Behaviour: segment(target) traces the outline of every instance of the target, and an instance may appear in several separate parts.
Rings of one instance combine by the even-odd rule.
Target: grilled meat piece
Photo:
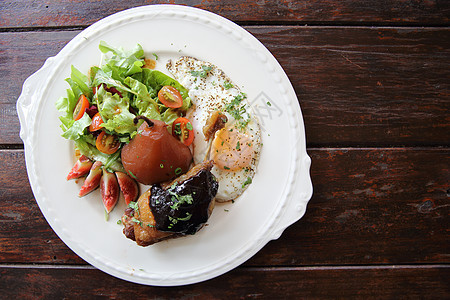
[[[203,227],[210,215],[214,206],[214,198],[217,192],[218,184],[214,176],[210,171],[213,165],[212,161],[194,166],[191,170],[169,183],[162,185],[154,185],[138,199],[137,203],[132,203],[132,205],[126,209],[121,221],[125,226],[123,231],[126,237],[136,241],[139,246],[147,246],[156,243],[160,241],[185,235],[194,234]]]

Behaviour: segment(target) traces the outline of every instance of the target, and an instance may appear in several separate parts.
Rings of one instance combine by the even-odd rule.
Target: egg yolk
[[[211,156],[217,166],[221,169],[231,171],[235,171],[249,166],[253,158],[254,153],[253,149],[252,140],[244,133],[240,132],[236,129],[223,128],[217,132],[211,148]]]

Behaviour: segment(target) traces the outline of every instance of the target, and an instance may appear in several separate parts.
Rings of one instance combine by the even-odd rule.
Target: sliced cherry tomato
[[[121,144],[120,141],[117,136],[108,134],[104,131],[102,131],[98,136],[96,140],[96,146],[98,150],[106,154],[112,154],[116,152],[119,148]]]
[[[193,143],[194,137],[194,133],[192,125],[188,118],[180,117],[173,122],[172,127],[172,135],[178,138],[182,142],[186,145],[188,146]]]
[[[183,99],[179,91],[175,88],[171,86],[163,86],[158,93],[158,98],[161,102],[163,104],[167,107],[172,108],[177,108],[181,107],[183,103]]]
[[[81,95],[77,103],[73,113],[73,119],[75,120],[79,120],[84,114],[86,109],[89,108],[89,102],[85,95]]]
[[[89,127],[89,131],[93,132],[101,129],[103,127],[99,126],[104,122],[101,117],[99,112],[98,112],[93,116],[91,124]]]

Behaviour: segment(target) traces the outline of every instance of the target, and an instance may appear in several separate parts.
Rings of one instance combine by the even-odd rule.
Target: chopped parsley
[[[240,151],[238,150],[242,149],[240,147],[240,143],[241,142],[237,141],[236,150]]]
[[[191,75],[195,77],[199,77],[206,78],[207,75],[210,70],[211,72],[212,67],[210,66],[202,65],[202,70],[200,71],[194,70],[190,71]]]
[[[247,118],[246,120],[243,116],[246,112],[245,104],[243,105],[242,106],[242,101],[248,96],[244,93],[240,93],[232,100],[226,105],[225,109],[233,118],[239,122],[240,129],[241,128],[245,128],[249,122],[250,120],[249,116],[247,113]]]
[[[142,222],[134,217],[130,220],[133,222],[137,224],[142,226]]]
[[[129,169],[128,171],[129,175],[135,179],[137,180],[137,178]]]
[[[224,84],[223,83],[225,89],[227,90],[233,87],[233,84],[227,81],[225,81]]]
[[[128,207],[132,208],[138,216],[139,214],[139,207],[137,202],[130,202],[128,205]]]
[[[176,218],[169,216],[168,215],[169,221],[172,223],[168,226],[169,230],[171,228],[180,221],[187,221],[191,219],[192,215],[191,213],[186,213],[186,216],[182,218]]]
[[[187,221],[191,219],[192,215],[191,213],[186,213],[186,217],[182,218],[175,218],[179,221]]]
[[[176,210],[183,204],[188,203],[186,204],[191,204],[193,203],[193,199],[192,195],[188,194],[189,195],[179,195],[175,193],[171,193],[172,197],[172,199],[171,197],[173,203],[170,207],[174,210]]]
[[[177,210],[181,205],[186,203],[189,204],[193,204],[194,199],[193,198],[191,194],[183,195],[177,194],[179,193],[174,192],[174,188],[176,187],[176,183],[174,183],[170,188],[168,191],[168,193],[172,196],[171,199],[173,203],[170,207],[175,210]]]
[[[248,177],[246,181],[242,184],[242,188],[243,188],[248,185],[252,183],[252,178],[250,177]]]

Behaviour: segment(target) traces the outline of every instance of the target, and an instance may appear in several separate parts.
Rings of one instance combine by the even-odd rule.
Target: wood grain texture
[[[277,266],[382,264],[449,263],[450,244],[444,242],[448,236],[450,217],[450,207],[448,203],[450,188],[450,151],[446,149],[359,149],[338,150],[332,149],[313,149],[309,151],[312,160],[312,178],[315,190],[304,217],[285,231],[280,239],[271,242],[244,265],[249,266]],[[0,184],[1,188],[0,215],[0,263],[38,263],[83,264],[82,260],[64,245],[49,227],[34,201],[27,179],[22,150],[2,150],[0,154]]]
[[[146,1],[132,0],[124,2],[118,1],[97,1],[65,0],[61,1],[51,0],[47,1],[5,0],[0,11],[0,27],[8,28],[74,26],[86,26],[114,13],[130,8],[150,4],[175,4],[186,5],[208,10],[225,17],[235,22],[246,23],[251,22],[284,24],[282,23],[319,24],[339,23],[380,25],[393,24],[420,24],[439,25],[448,24],[450,12],[449,2],[444,0],[421,0],[417,1],[409,0],[404,1],[400,0],[384,1],[329,0],[297,1],[293,0],[275,1],[202,1],[198,0],[184,1]]]
[[[120,280],[92,268],[39,268],[29,269],[18,267],[0,267],[0,288],[5,299],[24,298],[61,299],[65,298],[82,299],[106,298],[113,299],[137,298],[168,299],[180,298],[197,299],[311,299],[365,299],[369,298],[386,299],[447,299],[450,289],[448,279],[450,275],[450,268],[445,266],[419,267],[410,266],[400,267],[387,266],[374,268],[368,267],[348,269],[330,268],[238,268],[224,275],[198,284],[178,287],[154,287],[139,285]]]
[[[187,0],[141,1],[48,0],[44,1],[6,0],[0,4],[0,200],[0,290],[2,299],[118,298],[261,299],[448,299],[450,294],[450,247],[449,241],[450,209],[450,67],[450,0],[397,0],[385,1],[325,0],[241,1]],[[235,269],[217,278],[193,285],[167,288],[143,286],[117,279],[90,266],[67,247],[51,229],[38,207],[28,181],[15,106],[25,79],[39,69],[48,57],[54,56],[82,29],[107,16],[128,8],[155,3],[168,3],[194,6],[219,14],[243,26],[266,46],[280,63],[293,85],[301,106],[306,129],[308,152],[312,159],[311,175],[314,187],[314,194],[302,219],[286,229],[279,239],[270,242],[253,257]]]
[[[42,214],[34,198],[28,179],[26,170],[23,150],[0,150],[0,251],[0,263],[32,262],[51,263],[64,263],[81,264],[85,262],[73,253],[57,236],[51,229]]]
[[[444,62],[450,61],[450,30],[439,28],[428,29],[414,28],[379,28],[272,26],[248,26],[248,30],[258,38],[273,54],[285,70],[297,93],[305,120],[308,146],[317,147],[381,147],[404,146],[449,146],[448,135],[450,128],[450,68]],[[1,129],[0,144],[20,144],[19,125],[15,109],[15,104],[25,79],[42,65],[47,57],[55,55],[79,31],[59,31],[55,32],[0,33],[0,76],[5,79],[0,82],[0,88],[3,92],[0,96]]]
[[[47,58],[56,55],[79,31],[62,31],[64,32],[44,33],[37,32],[29,33],[0,33],[0,77],[4,79],[0,81],[0,89],[2,92],[0,96],[0,129],[2,133],[0,137],[0,144],[22,144],[19,136],[20,124],[17,116],[16,103],[20,95],[25,80],[42,66]]]
[[[325,28],[283,27],[256,27],[252,32],[274,55],[282,65],[297,92],[305,121],[308,145],[319,147],[335,146],[344,147],[348,145],[364,147],[421,146],[449,145],[448,133],[450,129],[450,69],[444,61],[450,61],[450,30],[411,28],[407,29],[389,28]]]

